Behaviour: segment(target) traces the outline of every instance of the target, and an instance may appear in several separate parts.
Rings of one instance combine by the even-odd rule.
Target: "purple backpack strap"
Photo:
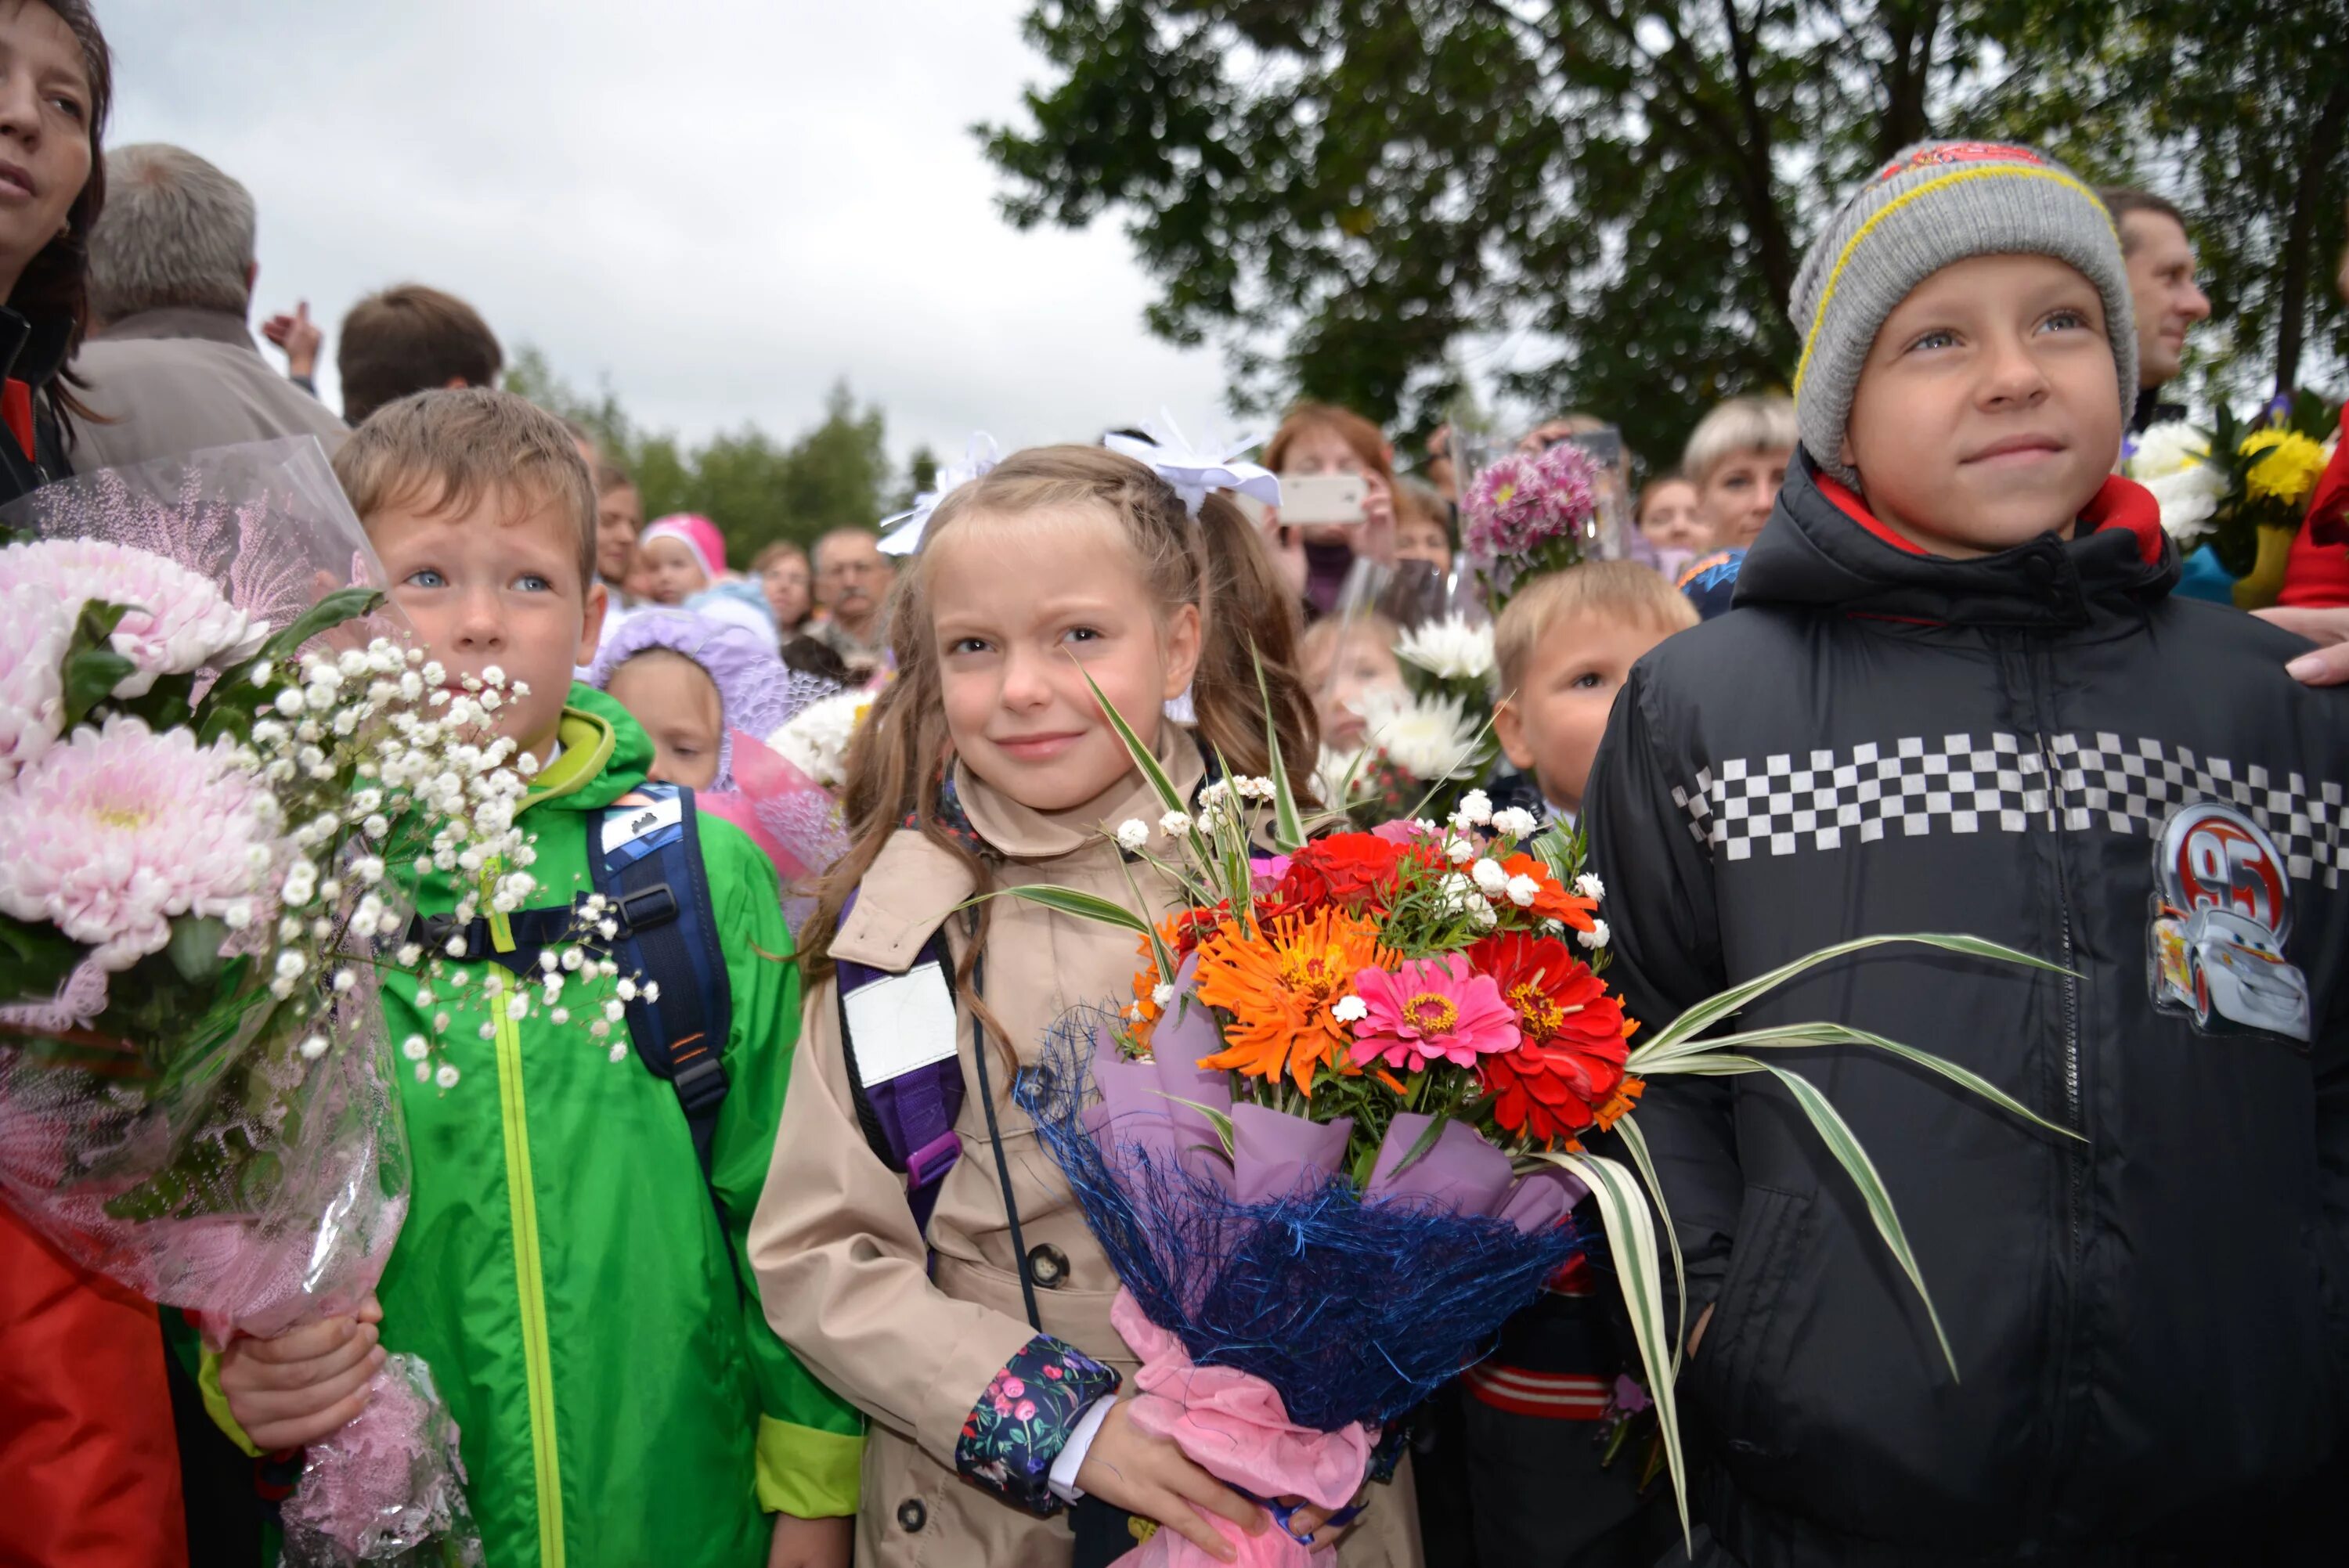
[[[945,1177],[960,1157],[963,1148],[954,1130],[966,1093],[957,1049],[958,1035],[950,955],[943,929],[931,934],[910,968],[900,975],[844,959],[836,962],[841,1034],[855,1112],[867,1143],[890,1169],[906,1176],[908,1203],[918,1226],[926,1229]],[[854,893],[841,913],[844,921],[856,902]]]

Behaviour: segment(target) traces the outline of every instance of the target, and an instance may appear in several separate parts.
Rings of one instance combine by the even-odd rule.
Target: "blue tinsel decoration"
[[[1505,1320],[1535,1300],[1547,1281],[1587,1245],[1571,1222],[1529,1236],[1507,1221],[1444,1212],[1410,1200],[1367,1203],[1342,1177],[1277,1201],[1250,1204],[1129,1140],[1105,1149],[1084,1128],[1083,1110],[1097,1100],[1090,1073],[1096,1018],[1081,1014],[1065,1020],[1017,1083],[1015,1094],[1063,1173],[1119,1278],[1153,1322],[1180,1337],[1195,1364],[1232,1367],[1263,1378],[1279,1392],[1292,1421],[1323,1430],[1399,1418],[1489,1351]]]

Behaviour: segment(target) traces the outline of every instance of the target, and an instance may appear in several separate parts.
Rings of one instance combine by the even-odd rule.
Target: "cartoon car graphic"
[[[2158,890],[2150,934],[2156,1004],[2185,1011],[2206,1031],[2238,1026],[2306,1042],[2312,1036],[2307,979],[2283,954],[2290,923],[2290,882],[2273,843],[2253,820],[2231,806],[2202,799],[2179,808],[2164,829],[2158,858]]]
[[[2277,949],[2274,937],[2263,925],[2232,911],[2205,906],[2180,919],[2167,916],[2155,923],[2162,995],[2189,1008],[2199,1026],[2209,1028],[2215,1017],[2297,1039],[2310,1038],[2310,1006],[2305,978]]]

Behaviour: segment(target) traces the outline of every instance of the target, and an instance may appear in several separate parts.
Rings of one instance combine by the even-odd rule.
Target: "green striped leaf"
[[[1686,1281],[1683,1256],[1649,1146],[1633,1116],[1626,1115],[1618,1119],[1613,1129],[1630,1153],[1655,1207],[1662,1233],[1670,1247],[1673,1272],[1674,1299],[1680,1309],[1679,1321],[1672,1326],[1671,1360],[1674,1376],[1679,1372],[1686,1336]]]
[[[1657,1032],[1643,1048],[1653,1052],[1695,1037],[1721,1020],[1739,1011],[1754,999],[1806,972],[1837,958],[1875,948],[1895,944],[1922,945],[1971,956],[1990,958],[2056,974],[2067,974],[2062,967],[2021,952],[1972,936],[1933,934],[1872,935],[1834,944],[1729,988],[1693,1006]]]
[[[1671,1344],[1664,1311],[1654,1222],[1637,1180],[1617,1161],[1586,1154],[1546,1151],[1535,1156],[1578,1176],[1590,1188],[1593,1204],[1600,1218],[1643,1366],[1671,1480],[1685,1541],[1692,1535],[1687,1480],[1675,1391],[1678,1349]]]
[[[1784,1084],[1864,1199],[1877,1230],[1922,1302],[1954,1382],[1960,1376],[1953,1352],[1889,1195],[1867,1152],[1847,1124],[1821,1090],[1800,1075],[1750,1057],[1723,1057],[1723,1064],[1768,1073]]]
[[[1167,812],[1187,811],[1187,805],[1151,748],[1144,746],[1119,711],[1080,663],[1078,669],[1136,766],[1152,786]]]
[[[1082,891],[1051,884],[1039,884],[1001,889],[977,896],[957,908],[968,909],[992,898],[1009,897],[1018,898],[1073,917],[1122,927],[1147,935],[1154,935],[1154,928],[1145,919],[1112,900]]]
[[[1231,1158],[1235,1151],[1235,1124],[1233,1117],[1228,1113],[1201,1103],[1161,1090],[1153,1090],[1158,1097],[1196,1111],[1209,1121],[1221,1144],[1221,1151],[1226,1158]]]
[[[1979,1075],[1950,1060],[1874,1033],[1838,1024],[1810,1023],[1704,1038],[1680,1044],[1636,1069],[1649,1076],[1668,1076],[1682,1069],[1681,1064],[1713,1050],[1736,1051],[1841,1044],[1859,1045],[1879,1049],[1944,1077],[2019,1119],[2062,1136],[2085,1141],[2081,1133],[2040,1116]]]
[[[1259,689],[1268,748],[1268,758],[1274,791],[1273,842],[1283,854],[1293,853],[1308,842],[1308,833],[1290,785],[1279,743],[1278,732],[1261,658],[1252,650],[1252,660]]]

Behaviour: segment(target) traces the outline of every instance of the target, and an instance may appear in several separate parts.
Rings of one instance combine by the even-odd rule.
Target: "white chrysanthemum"
[[[1371,737],[1391,762],[1415,779],[1432,781],[1464,776],[1475,768],[1479,726],[1465,714],[1464,702],[1456,697],[1422,697],[1381,692],[1369,695],[1361,704]]]
[[[0,590],[0,784],[5,784],[49,748],[60,733],[63,713],[61,663],[71,637],[72,617],[47,590],[28,586]]]
[[[1482,680],[1492,675],[1496,664],[1493,629],[1489,624],[1472,627],[1464,617],[1456,614],[1441,621],[1426,623],[1404,634],[1394,645],[1397,657],[1445,680]]]
[[[20,920],[50,922],[71,939],[92,945],[99,966],[118,972],[168,944],[171,918],[182,915],[218,916],[261,892],[269,877],[248,851],[268,841],[261,780],[235,766],[231,746],[198,747],[191,730],[154,734],[139,719],[117,717],[61,740],[18,775],[13,809],[0,815],[0,910]]]
[[[2208,464],[2196,464],[2178,471],[2140,481],[2158,503],[2160,521],[2166,531],[2181,545],[2188,544],[2210,530],[2217,507],[2226,495],[2226,480],[2218,469]]]
[[[1148,824],[1139,819],[1128,819],[1118,826],[1115,836],[1119,847],[1127,853],[1137,853],[1146,845],[1150,835]]]
[[[233,664],[251,656],[266,638],[268,626],[233,606],[210,580],[149,552],[98,540],[41,540],[0,548],[0,589],[28,587],[48,595],[73,615],[90,599],[131,606],[110,637],[111,646],[137,667],[115,687],[115,696],[136,696],[149,691],[157,676]]]
[[[767,746],[826,789],[837,789],[845,782],[844,758],[852,737],[869,713],[874,700],[866,692],[843,693],[812,703],[766,739]]]
[[[2135,449],[2127,464],[2127,476],[2141,482],[2168,477],[2196,468],[2208,468],[2209,439],[2204,432],[2180,420],[2153,425],[2136,438]]]
[[[1532,813],[1522,808],[1506,808],[1493,813],[1491,826],[1495,833],[1506,838],[1521,841],[1531,837],[1537,830],[1537,824]]]

